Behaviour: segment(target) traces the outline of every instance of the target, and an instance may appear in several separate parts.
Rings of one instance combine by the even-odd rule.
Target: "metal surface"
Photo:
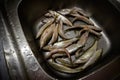
[[[2,15],[0,10],[0,37],[1,35],[0,42],[0,80],[9,80],[9,75],[7,69],[6,62],[3,49],[3,45],[4,33],[4,28],[2,20],[2,18],[3,20]]]
[[[120,11],[120,0],[109,0],[111,4],[113,4],[116,8],[117,9]]]
[[[22,28],[19,22],[17,11],[17,7],[20,1],[21,0],[17,0],[13,2],[11,1],[7,1],[5,4],[5,10],[3,11],[4,25],[5,31],[6,35],[5,33],[5,38],[3,43],[5,56],[8,68],[9,73],[12,80],[36,80],[41,79],[41,78],[45,80],[49,80],[50,79],[49,77],[46,73],[41,70],[41,67],[33,53],[30,48],[27,42],[23,32],[22,29]],[[42,75],[37,75],[37,74],[41,74]],[[48,77],[46,77],[47,75]]]
[[[116,66],[120,66],[120,56],[119,52],[120,48],[119,46],[120,44],[119,40],[120,38],[119,33],[120,35],[120,25],[119,21],[120,17],[120,13],[107,1],[103,0],[75,0],[77,1],[71,0],[65,0],[67,1],[61,0],[45,0],[43,1],[39,0],[33,1],[35,0],[26,0],[21,2],[21,0],[5,0],[4,3],[2,11],[3,20],[2,21],[4,25],[5,34],[4,35],[5,37],[3,43],[4,52],[6,63],[7,63],[8,71],[12,80],[49,80],[57,78],[60,79],[65,79],[58,76],[53,73],[51,73],[49,69],[48,69],[43,61],[37,46],[35,42],[33,33],[32,32],[34,21],[40,17],[50,9],[54,9],[55,10],[74,6],[78,6],[89,12],[92,16],[93,21],[98,25],[101,26],[106,33],[108,38],[110,39],[111,47],[111,48],[108,54],[97,64],[91,69],[86,70],[85,74],[80,74],[76,77],[80,80],[94,80],[102,80],[111,79],[111,80],[116,77],[116,75],[120,74],[120,69]],[[113,75],[113,77],[108,78],[107,79],[108,75],[110,73],[109,77]],[[106,73],[106,75],[101,75],[102,73]],[[54,1],[54,5],[52,4]],[[105,77],[107,77],[106,78],[102,78]],[[114,68],[116,69],[111,69]],[[75,78],[70,78],[73,79]]]
[[[97,71],[92,73],[88,76],[81,78],[84,80],[94,80],[92,79],[97,80],[119,80],[120,78],[119,79],[120,71],[119,67],[120,65],[120,55],[119,57],[113,60],[109,63]]]

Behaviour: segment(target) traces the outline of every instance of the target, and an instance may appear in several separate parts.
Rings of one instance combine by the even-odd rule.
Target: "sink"
[[[120,35],[119,37],[120,31],[120,24],[119,22],[120,14],[115,7],[106,0],[91,0],[93,1],[87,0],[43,0],[45,1],[39,0],[17,0],[12,3],[12,2],[8,0],[8,1],[5,2],[4,9],[2,10],[4,23],[5,37],[3,42],[5,57],[8,69],[8,71],[10,74],[11,79],[25,80],[29,79],[34,80],[41,80],[39,79],[46,80],[51,80],[53,79],[64,80],[68,79],[69,80],[77,79],[82,80],[90,80],[89,76],[94,75],[98,73],[101,71],[105,72],[104,71],[107,67],[109,70],[108,66],[112,65],[113,61],[117,60],[116,62],[118,61],[119,64],[120,60],[120,56],[119,52],[120,46],[119,48],[120,42],[119,43]],[[103,31],[102,35],[104,35],[100,41],[100,45],[103,49],[103,57],[95,64],[89,68],[82,72],[74,74],[63,73],[56,71],[53,70],[45,63],[40,51],[39,52],[39,47],[37,43],[36,43],[34,30],[34,23],[46,13],[50,10],[59,10],[61,9],[74,7],[75,6],[79,7],[91,14],[91,19],[95,24],[103,29]],[[110,73],[114,75],[115,77],[115,73],[119,73],[118,71],[114,72],[114,71]],[[112,75],[111,77],[102,79],[103,80],[109,79],[109,80],[113,78]],[[100,80],[97,77],[96,80]],[[54,1],[54,6],[53,4]]]

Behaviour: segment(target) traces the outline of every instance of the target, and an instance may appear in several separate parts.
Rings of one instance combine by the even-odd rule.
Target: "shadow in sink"
[[[71,0],[35,0],[25,0],[27,1],[22,1],[18,8],[18,12],[21,24],[25,35],[32,50],[35,54],[38,59],[39,61],[40,59],[40,63],[45,72],[46,72],[53,77],[61,79],[68,78],[72,79],[73,78],[80,78],[87,75],[88,74],[98,69],[110,61],[118,55],[119,50],[119,46],[120,42],[119,43],[120,35],[119,37],[120,31],[120,21],[119,23],[120,16],[119,12],[117,12],[115,8],[114,9],[110,3],[104,0],[75,0],[77,1]],[[87,12],[88,12],[91,14],[91,18],[96,25],[100,27],[104,30],[102,34],[104,35],[100,41],[100,46],[103,48],[104,54],[109,53],[103,57],[104,58],[100,60],[93,66],[92,66],[84,71],[80,73],[74,74],[68,74],[55,71],[48,67],[46,65],[42,59],[43,58],[37,56],[40,56],[41,52],[39,51],[39,47],[37,43],[36,42],[33,30],[34,25],[35,21],[42,17],[47,11],[52,9],[53,10],[59,10],[64,8],[75,7],[73,6],[77,6],[81,8]]]

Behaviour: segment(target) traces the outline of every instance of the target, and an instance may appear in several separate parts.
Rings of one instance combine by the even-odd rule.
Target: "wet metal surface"
[[[8,16],[4,16],[4,20],[5,24],[4,22],[5,34],[6,32],[5,36],[6,36],[3,43],[5,56],[9,72],[11,79],[16,80],[16,79],[19,80],[37,80],[41,78],[46,79],[51,79],[45,76],[48,76],[43,72],[42,72],[40,64],[39,64],[30,48],[26,40],[20,24],[19,21],[17,14],[17,9],[16,9],[18,4],[20,1],[15,0],[17,1],[11,4],[11,0],[10,3],[8,0],[8,4],[4,5],[7,6],[11,6],[5,8],[6,10],[4,15],[6,15]],[[44,76],[42,75],[36,75],[39,74],[44,74]],[[31,75],[35,74],[34,75],[34,76]]]
[[[4,28],[2,20],[3,20],[2,15],[0,10],[0,37],[1,35],[0,42],[0,79],[3,80],[9,80],[9,75],[7,70],[5,56],[4,55],[3,44],[4,36],[3,36],[5,32],[4,33]]]
[[[106,49],[103,51],[108,51],[108,49],[110,49],[107,55],[101,60],[91,69],[87,69],[84,74],[80,74],[76,77],[80,80],[82,79],[84,80],[88,80],[90,79],[89,75],[90,73],[94,75],[95,73],[97,76],[97,72],[100,72],[100,70],[107,70],[106,66],[109,66],[110,64],[116,65],[114,64],[109,62],[114,60],[115,59],[115,61],[120,60],[119,58],[120,54],[119,55],[120,46],[119,48],[120,43],[119,38],[120,40],[120,35],[119,37],[120,31],[120,21],[119,23],[120,15],[115,8],[113,8],[111,4],[104,0],[93,1],[87,0],[75,0],[77,1],[71,0],[65,0],[67,1],[61,0],[45,0],[43,1],[39,0],[33,1],[35,0],[24,0],[26,1],[18,0],[12,0],[14,1],[9,0],[5,0],[4,10],[2,10],[3,19],[3,23],[5,32],[4,36],[5,36],[3,43],[4,52],[5,58],[7,65],[9,74],[11,79],[14,80],[51,80],[55,78],[62,79],[62,80],[65,78],[62,78],[58,75],[50,72],[51,70],[47,68],[45,63],[43,61],[42,56],[40,56],[39,47],[36,45],[34,37],[35,37],[32,29],[34,22],[50,9],[57,10],[63,8],[71,7],[74,6],[78,6],[82,8],[86,11],[90,13],[92,16],[91,18],[96,25],[102,28],[103,28],[104,32],[106,35],[103,34],[104,40],[105,42],[101,44],[101,48],[102,47],[104,46],[102,44],[106,45]],[[116,70],[116,73],[114,70],[114,74],[118,74],[120,70]],[[53,6],[52,3],[55,2]],[[117,64],[116,64],[117,67],[119,65]],[[96,78],[96,80],[100,80],[98,79]],[[117,59],[114,58],[118,57]],[[105,64],[110,63],[107,65]],[[103,42],[102,39],[101,42]],[[88,77],[89,79],[86,78]]]

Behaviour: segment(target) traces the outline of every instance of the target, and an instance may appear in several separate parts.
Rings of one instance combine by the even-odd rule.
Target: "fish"
[[[72,23],[65,17],[55,11],[50,10],[49,12],[49,16],[52,15],[50,16],[56,17],[56,21],[58,21],[62,20],[63,23],[67,25],[72,26]]]
[[[56,60],[55,61],[60,64],[65,66],[70,67],[72,66],[70,62],[71,61],[66,60],[62,58],[56,58]]]
[[[50,19],[50,21],[49,21],[41,27],[37,33],[36,38],[36,39],[40,37],[45,29],[49,27],[54,21],[54,19]]]
[[[96,26],[88,25],[81,25],[81,27],[84,26],[82,27],[87,26],[92,29],[96,31],[101,32],[102,30],[102,29]]]
[[[93,30],[89,30],[89,32],[93,33],[91,34],[98,36],[96,37],[100,37],[102,34]]]
[[[80,49],[78,49],[75,53],[75,58],[77,58],[83,54],[82,51],[81,47]]]
[[[96,51],[90,58],[84,65],[82,68],[83,69],[84,69],[93,64],[99,59],[102,54],[102,49],[100,49]]]
[[[79,64],[87,62],[90,58],[96,51],[98,45],[98,41],[94,41],[96,42],[87,50],[86,51],[86,52],[72,63],[76,64]]]
[[[50,59],[51,60],[48,60],[49,65],[52,67],[54,68],[52,69],[54,69],[61,72],[68,73],[77,73],[83,71],[82,66],[78,66],[80,67],[74,69],[73,67],[73,69],[60,64],[56,63],[54,60]]]
[[[80,38],[76,44],[73,44],[67,47],[66,49],[67,49],[69,53],[72,53],[81,48],[84,46],[87,40],[88,36],[89,33],[87,32],[85,32]]]
[[[87,41],[87,36],[88,38],[87,34],[88,36],[88,32],[87,32],[83,34],[80,38],[77,43],[71,45],[66,48],[68,51],[68,52],[72,54],[73,53],[84,46],[86,41]]]
[[[74,44],[71,45],[66,48],[71,55],[73,53],[80,48],[82,48],[82,45]]]
[[[57,48],[62,48],[63,47],[64,48],[70,45],[78,40],[78,38],[74,38],[67,40],[63,40],[55,43],[53,46]]]
[[[78,14],[86,17],[90,17],[90,14],[86,13],[83,9],[76,7],[72,7],[74,8],[64,9],[63,9],[57,12],[65,16],[67,15],[74,14]]]
[[[72,68],[74,68],[79,66],[80,65],[75,64],[69,62],[71,61],[65,60],[67,58],[56,58],[56,62],[64,66]]]
[[[81,48],[82,48],[82,45],[74,44],[71,45],[66,48],[66,49],[69,53],[71,55],[76,51]],[[66,56],[66,54],[55,54],[54,57],[56,58],[57,57]]]
[[[58,38],[58,24],[56,24],[56,27],[54,23],[54,25],[55,27],[54,28],[53,34],[51,39],[49,43],[50,44],[52,44],[56,42]]]
[[[86,25],[77,25],[79,26],[70,27],[65,30],[65,32],[71,30],[77,29],[81,29],[78,36],[80,36],[82,32],[87,31],[92,34],[97,35],[95,36],[99,37],[103,34],[99,33],[103,30],[94,26]]]
[[[64,40],[57,42],[52,45],[48,45],[42,48],[45,50],[52,50],[56,48],[66,48],[67,47],[78,40],[78,38],[71,38],[73,39]]]
[[[94,25],[92,21],[89,19],[85,17],[78,14],[71,14],[71,15],[76,17],[71,21],[74,22],[77,20],[80,20],[85,22],[86,23],[90,25]]]
[[[99,37],[100,35],[101,37],[101,33],[99,33],[103,30],[100,28],[95,27],[97,26],[85,25],[81,25],[81,27],[88,26],[88,28],[91,28],[87,30],[89,31],[89,32]],[[84,29],[80,30],[79,34],[78,32],[79,36],[85,31],[86,31],[85,27]]]
[[[84,46],[85,45],[78,43],[80,44],[75,44],[77,43],[71,45],[65,48],[67,49],[67,50],[71,55],[76,51]],[[63,54],[55,54],[54,56],[56,57],[65,56],[67,55]],[[53,47],[52,49],[54,49]],[[50,47],[50,49],[51,49],[51,48]]]
[[[85,12],[83,9],[77,7],[73,7],[71,10],[71,13],[80,13],[78,14],[82,15],[86,17],[90,17],[90,14]]]
[[[70,55],[79,49],[83,47],[86,41],[87,40],[82,39],[85,38],[84,34],[80,39],[79,43],[78,41],[76,45],[76,43],[71,45],[67,47],[66,46],[66,50],[70,53]],[[57,49],[54,45],[54,47],[50,45],[50,46],[45,47],[42,49],[50,50]],[[55,54],[54,57],[67,56],[64,54]],[[82,43],[82,41],[83,41],[83,42]],[[63,45],[64,45],[64,44],[63,43]],[[60,45],[59,44],[59,46],[60,46]],[[59,49],[59,48],[58,47],[58,49]]]
[[[59,63],[60,64],[53,62],[50,63],[52,66],[54,68],[57,70],[62,71],[60,72],[73,73],[77,73],[82,71],[87,67],[90,65],[93,65],[91,64],[95,63],[96,60],[100,57],[102,50],[101,49],[96,51],[98,42],[96,40],[95,42],[90,49],[89,49],[81,56],[81,60],[83,60],[84,60],[84,63],[83,65],[79,66],[78,66],[74,61],[72,66],[69,62],[68,62],[64,60],[60,59],[59,58],[59,62],[61,62],[61,64]],[[83,61],[81,62],[80,60],[80,63],[78,64],[83,63]]]
[[[96,51],[95,52],[89,59],[86,63],[80,66],[76,67],[78,65],[74,64],[72,64],[76,66],[75,67],[71,67],[70,63],[65,61],[66,60],[59,59],[59,61],[63,64],[57,63],[53,60],[52,59],[48,60],[49,65],[53,67],[55,69],[61,72],[68,73],[76,73],[80,72],[84,70],[89,66],[95,63],[99,58],[102,53],[102,49],[100,49]],[[96,45],[96,42],[95,43]]]
[[[60,49],[55,49],[49,52],[49,56],[48,54],[45,58],[47,60],[51,58],[52,56],[52,59],[54,54],[59,54],[57,53],[62,54],[66,54],[72,63],[72,61],[71,57],[68,51],[64,48],[58,48]]]
[[[84,33],[78,41],[78,42],[67,47],[66,48],[71,55],[73,53],[79,49],[81,49],[85,44],[87,40],[88,36],[89,33],[87,32],[85,33]],[[65,54],[55,54],[54,57],[66,56],[65,55]]]
[[[87,30],[86,32],[82,34],[82,35],[78,41],[77,44],[80,45],[84,46],[87,41],[89,34],[89,32]]]
[[[42,34],[40,38],[40,48],[43,48],[46,44],[49,39],[50,41],[51,36],[52,37],[54,25],[53,23],[51,26],[46,29],[45,30]]]
[[[62,37],[64,39],[69,39],[65,34],[63,30],[63,23],[60,19],[58,27],[58,30],[59,28],[58,32],[61,38]]]
[[[87,30],[83,29],[78,32],[78,37],[82,35],[82,33],[83,33]]]
[[[72,22],[76,21],[77,20],[81,20],[91,25],[94,25],[92,21],[88,19],[90,17],[86,14],[85,13],[82,9],[75,7],[71,9],[64,9],[58,12],[64,15],[70,15],[75,17]]]
[[[81,26],[73,26],[73,27],[69,27],[65,29],[65,34],[68,31],[74,30],[75,31],[76,30],[77,31],[77,36],[76,37],[80,37],[83,31],[84,32],[86,30],[81,28]],[[80,31],[79,29],[81,29]],[[79,30],[79,31],[78,30]]]
[[[71,22],[65,17],[61,15],[59,15],[58,18],[58,20],[62,20],[63,23],[72,27],[73,26]]]

